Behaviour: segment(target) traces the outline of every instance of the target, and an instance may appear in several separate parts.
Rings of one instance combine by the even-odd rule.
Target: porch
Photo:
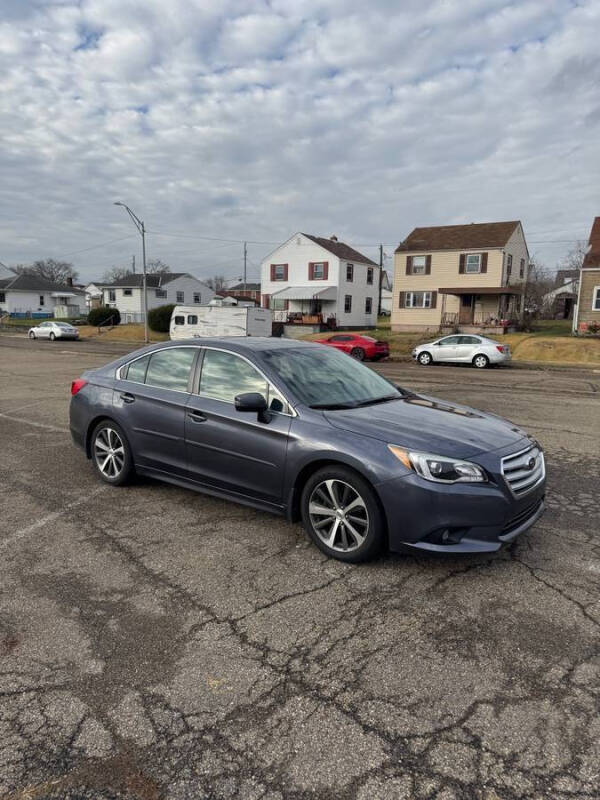
[[[442,299],[441,319],[440,326],[442,331],[450,330],[468,333],[491,333],[498,334],[516,330],[518,326],[521,300],[521,289],[506,287],[480,287],[474,293],[473,288],[453,287],[451,288],[440,288],[438,292]],[[449,310],[446,306],[453,306],[456,310]],[[447,302],[451,296],[455,302]]]
[[[273,321],[290,325],[306,326],[318,329],[324,325],[335,329],[337,290],[335,286],[323,287],[289,287],[273,294],[270,299],[270,307],[272,311]]]

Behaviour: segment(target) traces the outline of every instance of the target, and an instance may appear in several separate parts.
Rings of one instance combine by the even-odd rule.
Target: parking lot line
[[[6,414],[0,412],[0,418],[6,419],[12,421],[36,427],[54,431],[64,433],[70,433],[69,429],[56,426],[50,425],[46,423],[41,423],[30,420],[23,419]]]

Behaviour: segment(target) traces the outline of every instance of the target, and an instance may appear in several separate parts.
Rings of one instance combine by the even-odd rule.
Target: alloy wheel
[[[418,359],[420,364],[425,365],[429,365],[431,361],[431,357],[429,353],[423,353],[421,354],[420,354]]]
[[[482,355],[477,355],[474,360],[474,363],[476,367],[481,369],[486,367],[488,363],[488,360],[486,356]]]
[[[113,428],[107,427],[100,429],[94,441],[94,451],[96,463],[101,473],[107,478],[113,480],[119,476],[123,468],[125,460],[125,452],[123,442],[120,436]]]
[[[352,349],[350,355],[354,358],[360,361],[364,360],[365,356],[365,352],[362,348],[358,347]]]
[[[336,479],[328,479],[318,484],[310,495],[308,512],[313,529],[319,538],[328,547],[339,552],[348,552],[358,549],[364,542],[369,531],[369,517],[365,501],[355,488],[344,481]]]
[[[33,331],[29,333],[29,338],[33,340],[34,338],[35,340],[36,336],[34,332]]]

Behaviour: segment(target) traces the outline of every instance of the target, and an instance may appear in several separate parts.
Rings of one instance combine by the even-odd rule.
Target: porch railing
[[[293,312],[282,310],[277,310],[272,312],[272,318],[274,322],[282,322],[287,324],[310,325],[317,325],[323,323],[323,316],[321,313],[315,314],[311,314],[299,312]]]

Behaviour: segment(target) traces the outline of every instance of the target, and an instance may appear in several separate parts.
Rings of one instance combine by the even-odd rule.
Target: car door
[[[194,346],[180,346],[161,349],[136,359],[120,370],[120,376],[113,395],[113,405],[119,421],[125,429],[134,453],[135,463],[145,468],[186,477],[188,472],[185,442],[185,409],[189,399],[195,364],[201,348]]]
[[[230,351],[205,347],[199,371],[198,390],[189,398],[185,418],[185,438],[190,475],[195,480],[222,490],[273,504],[281,504],[286,453],[292,412],[285,399],[248,359]],[[256,391],[266,397],[271,412],[268,421],[260,421],[257,414],[237,411],[234,404],[235,395]]]
[[[36,331],[36,335],[40,338],[48,338],[51,330],[50,323],[42,322],[39,326]]]
[[[477,336],[467,335],[458,336],[458,342],[456,348],[456,360],[462,362],[470,362],[480,347],[480,340]]]
[[[347,335],[334,335],[328,339],[328,344],[334,347],[339,350],[346,352],[350,349],[349,348],[351,337]]]
[[[457,348],[459,336],[453,336],[445,337],[439,340],[437,345],[435,346],[433,356],[435,361],[455,361]]]

